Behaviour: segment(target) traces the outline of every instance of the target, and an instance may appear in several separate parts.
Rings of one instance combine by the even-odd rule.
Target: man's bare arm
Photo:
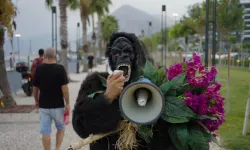
[[[64,98],[66,105],[69,105],[69,92],[68,85],[64,85],[60,88],[62,88],[62,90]]]
[[[34,98],[36,103],[40,102],[39,101],[39,88],[34,86],[33,85]]]

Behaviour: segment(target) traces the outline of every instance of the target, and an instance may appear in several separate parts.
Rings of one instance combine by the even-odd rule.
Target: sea
[[[20,55],[20,56],[17,54],[15,54],[14,57],[14,64],[15,64],[19,62],[24,62],[28,64],[29,64],[30,67],[32,63],[32,61],[36,58],[38,58],[38,55],[36,54],[30,54]],[[12,56],[10,55],[6,56],[5,57],[5,65],[7,70],[10,69],[10,60]],[[75,54],[68,54],[68,61],[76,61],[77,57]],[[15,68],[15,65],[14,66]]]

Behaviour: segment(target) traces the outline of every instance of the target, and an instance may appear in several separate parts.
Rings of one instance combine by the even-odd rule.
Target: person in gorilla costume
[[[97,72],[88,75],[82,84],[74,108],[72,121],[75,132],[82,138],[87,138],[91,134],[102,134],[114,131],[118,126],[120,121],[124,120],[119,110],[119,96],[123,89],[129,84],[138,80],[140,76],[141,71],[147,60],[152,60],[147,52],[143,47],[142,44],[137,37],[133,34],[121,32],[117,32],[112,35],[106,49],[105,55],[108,57],[110,67],[112,71],[117,70],[121,70],[125,73],[122,75],[120,74],[110,75],[106,72],[101,73]],[[138,145],[137,150],[170,150],[175,149],[168,134],[168,125],[163,120],[159,119],[153,126],[153,137],[149,143],[147,143],[137,135],[136,137]],[[90,144],[90,150],[116,150],[115,146],[120,134],[119,132],[107,136]],[[107,88],[103,87],[100,76],[104,77],[107,81]],[[92,98],[87,97],[91,94],[98,91],[104,91],[97,94]]]

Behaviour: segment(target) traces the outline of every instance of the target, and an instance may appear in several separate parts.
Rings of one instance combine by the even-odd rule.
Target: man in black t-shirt
[[[62,142],[63,141],[65,125],[64,124],[64,113],[70,111],[69,98],[68,85],[67,87],[68,81],[67,74],[64,67],[62,65],[56,64],[56,51],[52,48],[48,48],[45,53],[45,57],[47,58],[47,62],[37,67],[36,70],[33,84],[34,86],[34,95],[36,106],[40,108],[40,132],[42,135],[42,139],[43,145],[45,150],[50,150],[51,144],[50,137],[52,120],[54,120],[57,129],[56,142],[56,150],[59,150]]]

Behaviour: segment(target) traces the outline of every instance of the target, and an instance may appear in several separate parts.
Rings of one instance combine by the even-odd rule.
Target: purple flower
[[[206,71],[204,66],[201,61],[200,56],[199,56],[195,53],[193,53],[193,57],[188,62],[184,57],[183,62],[187,64],[187,69],[185,69],[183,68],[181,63],[178,63],[172,66],[168,69],[166,69],[166,73],[168,77],[169,80],[171,80],[180,74],[186,71],[188,80],[189,85],[197,87],[205,87],[209,85],[209,84],[214,78],[216,74],[216,70],[215,67],[212,67],[210,71]]]
[[[213,81],[215,77],[217,72],[214,66],[208,71],[206,70],[204,65],[202,63],[200,56],[199,56],[195,53],[193,53],[193,57],[188,62],[184,57],[183,61],[186,65],[188,67],[183,68],[183,67],[182,63],[178,63],[172,66],[168,69],[166,69],[166,73],[168,77],[169,80],[171,80],[180,74],[184,72],[188,73],[187,74],[188,85],[191,87],[200,88],[205,88],[205,91],[201,93],[197,94],[190,91],[184,93],[185,97],[184,99],[184,103],[188,106],[198,115],[205,115],[216,118],[216,120],[207,119],[202,121],[207,128],[212,132],[216,130],[218,130],[219,127],[224,121],[225,116],[224,111],[224,99],[220,94],[221,85],[218,82],[211,84],[211,81]]]
[[[168,69],[166,69],[166,73],[168,76],[168,80],[172,80],[173,78],[184,72],[184,70],[182,68],[182,64],[180,63],[178,63],[172,66]]]

